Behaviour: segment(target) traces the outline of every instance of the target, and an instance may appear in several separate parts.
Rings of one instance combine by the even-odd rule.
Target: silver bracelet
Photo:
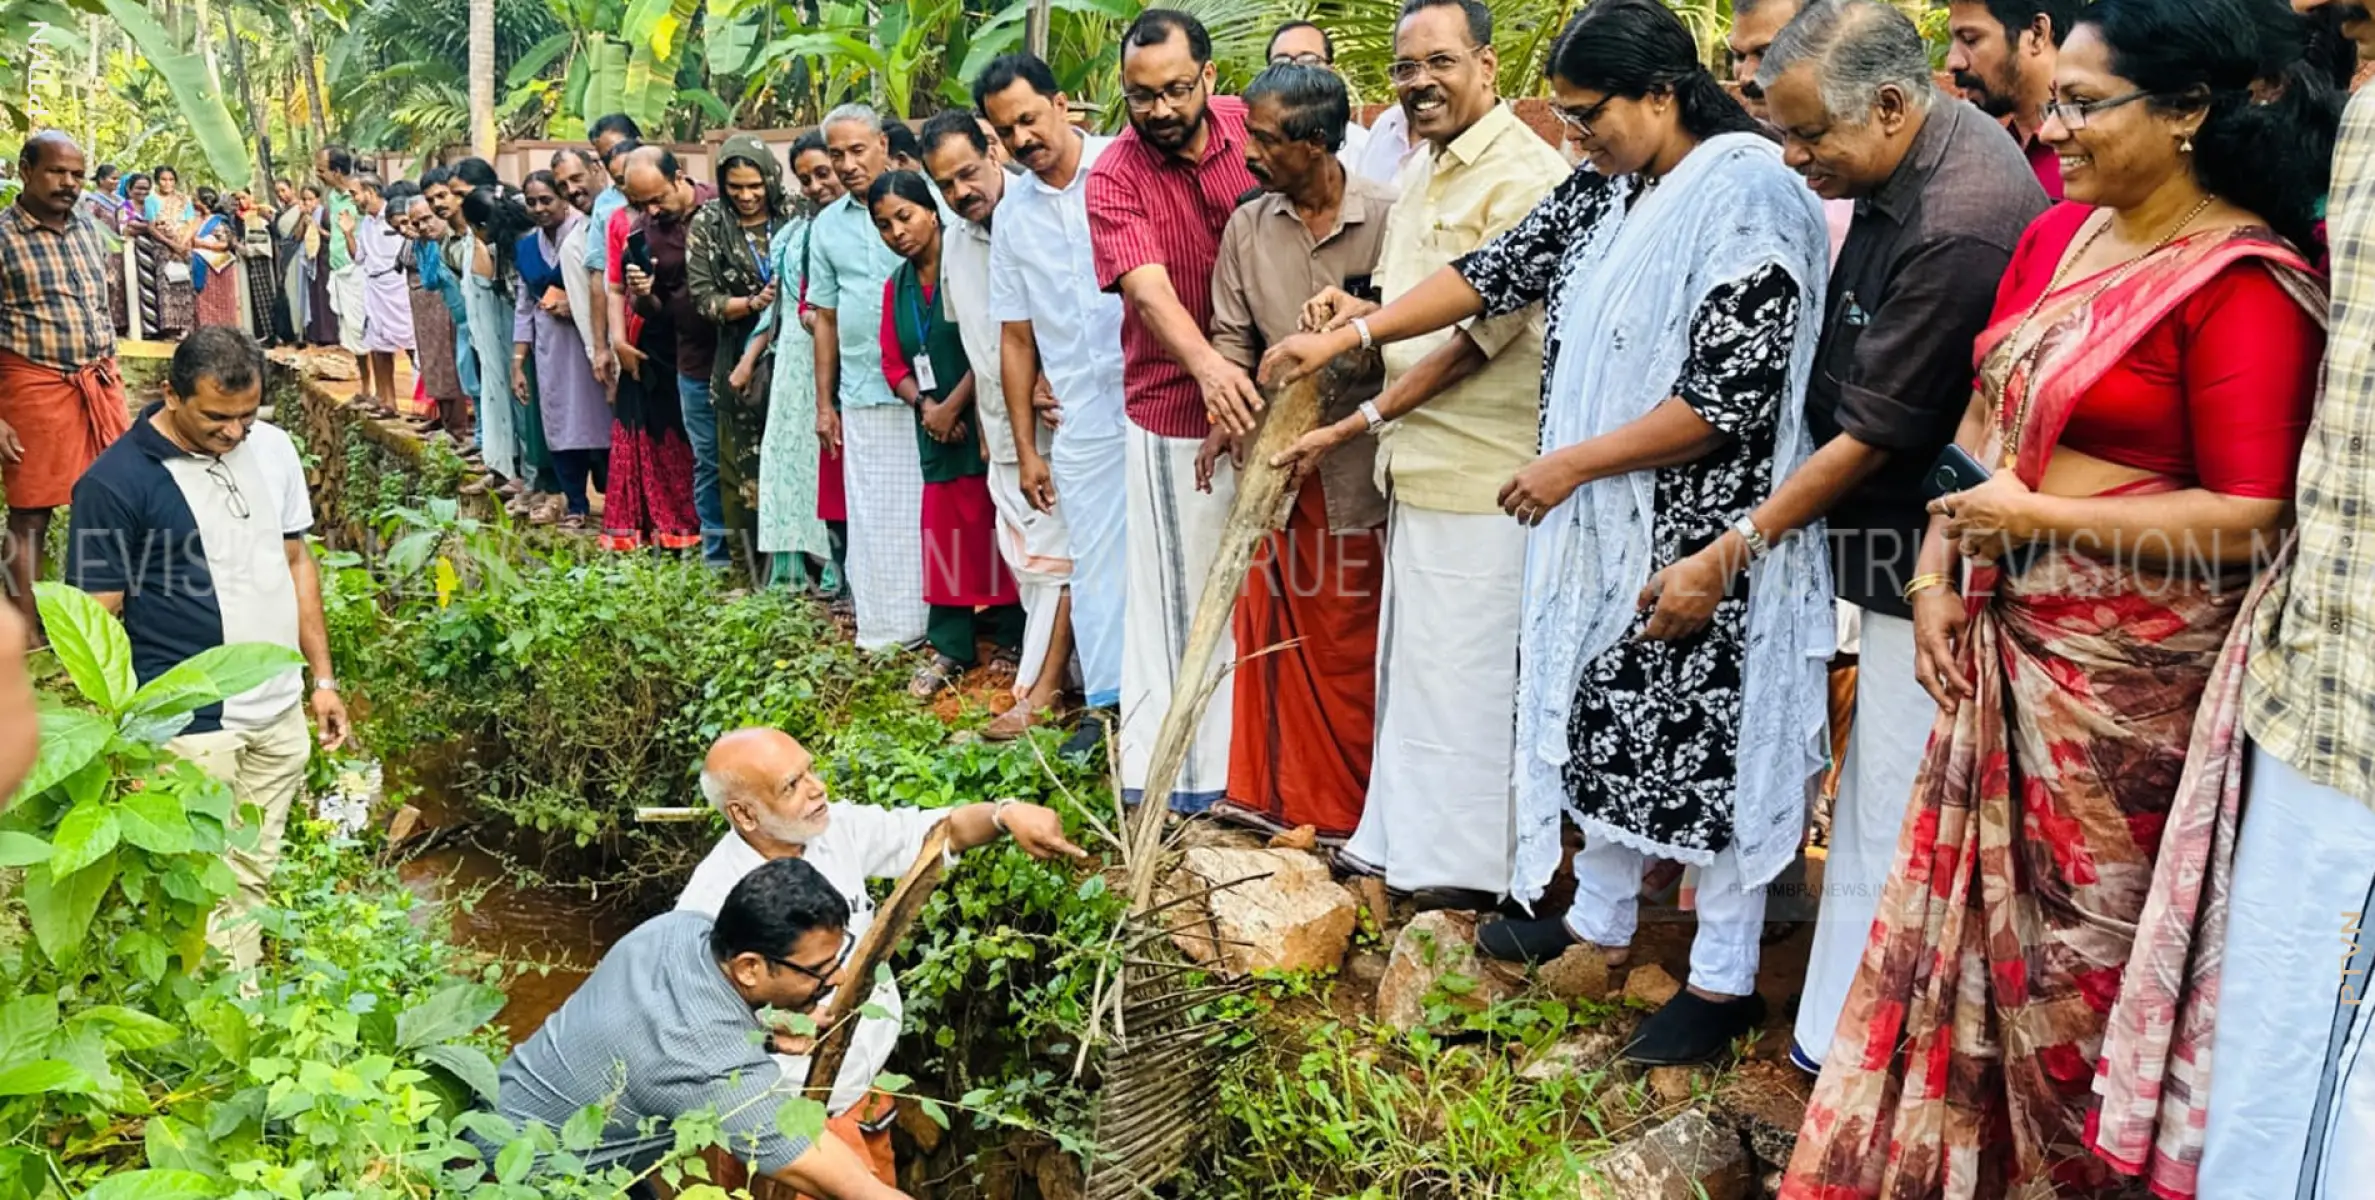
[[[1363,351],[1371,350],[1374,346],[1374,340],[1370,329],[1365,317],[1357,317],[1352,319],[1350,323],[1359,336],[1359,349]]]
[[[1020,803],[1019,799],[1009,797],[996,800],[993,804],[993,827],[1002,833],[1012,834],[1004,819],[1004,814],[1007,808]]]
[[[1368,429],[1373,430],[1386,421],[1373,399],[1363,401],[1359,406],[1359,412],[1365,420]]]

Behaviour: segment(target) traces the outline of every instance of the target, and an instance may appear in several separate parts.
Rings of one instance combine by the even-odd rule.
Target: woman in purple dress
[[[587,485],[606,490],[611,417],[603,387],[595,377],[582,339],[571,314],[564,281],[559,270],[561,244],[585,217],[564,200],[549,170],[531,174],[523,184],[523,201],[538,230],[519,241],[517,263],[521,283],[516,296],[513,379],[515,391],[524,397],[530,390],[526,359],[533,353],[536,394],[545,438],[568,506],[561,527],[574,530],[587,528],[590,505]]]

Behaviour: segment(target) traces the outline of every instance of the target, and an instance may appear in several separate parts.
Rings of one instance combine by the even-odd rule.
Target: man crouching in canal
[[[780,729],[748,728],[727,733],[715,742],[706,757],[699,781],[704,795],[733,826],[695,871],[679,899],[677,913],[718,914],[746,877],[767,865],[794,858],[812,865],[848,908],[847,932],[832,968],[837,969],[875,918],[867,879],[901,877],[916,860],[932,827],[946,819],[951,852],[962,852],[1008,835],[1033,858],[1084,857],[1086,852],[1065,839],[1059,814],[1043,806],[1007,800],[932,810],[831,802],[810,751]],[[870,999],[885,1015],[860,1019],[828,1101],[828,1132],[858,1151],[882,1182],[896,1182],[889,1128],[894,1107],[890,1098],[873,1090],[872,1082],[886,1067],[901,1028],[901,1000],[895,984],[885,981]],[[784,1079],[795,1087],[806,1080],[809,1065],[806,1056],[778,1055]]]
[[[841,982],[850,910],[835,887],[810,863],[784,857],[758,866],[724,895],[714,916],[678,910],[647,921],[618,942],[577,992],[500,1069],[498,1108],[515,1125],[537,1122],[557,1131],[586,1106],[602,1106],[608,1115],[596,1145],[578,1156],[588,1169],[646,1168],[670,1151],[676,1139],[666,1123],[694,1111],[716,1113],[723,1140],[758,1173],[802,1193],[830,1200],[904,1200],[904,1194],[878,1177],[841,1138],[795,1138],[778,1125],[777,1109],[800,1095],[798,1080],[781,1081],[763,1046],[767,1032],[758,1010],[809,1012]]]

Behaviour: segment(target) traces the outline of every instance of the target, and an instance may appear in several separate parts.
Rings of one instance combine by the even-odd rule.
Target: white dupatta
[[[1799,320],[1766,488],[1778,487],[1812,452],[1803,412],[1827,277],[1827,232],[1819,202],[1767,139],[1751,134],[1724,134],[1701,143],[1623,218],[1603,221],[1588,236],[1562,302],[1560,351],[1544,399],[1541,445],[1547,451],[1611,433],[1668,400],[1686,362],[1691,322],[1709,291],[1774,264],[1799,285]],[[1650,577],[1655,471],[1641,470],[1584,484],[1529,534],[1515,769],[1518,839],[1512,893],[1526,904],[1539,897],[1560,860],[1569,718],[1583,669],[1633,627],[1639,593]],[[1747,883],[1769,882],[1798,852],[1809,780],[1826,763],[1827,667],[1835,639],[1834,610],[1823,528],[1818,524],[1783,542],[1751,569],[1735,794],[1734,845]],[[1657,852],[1651,844],[1593,821],[1586,832]]]

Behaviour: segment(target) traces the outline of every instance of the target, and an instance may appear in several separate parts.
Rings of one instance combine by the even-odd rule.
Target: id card
[[[935,393],[940,389],[935,376],[931,357],[928,353],[918,357],[914,363],[914,371],[919,389],[926,393]]]

